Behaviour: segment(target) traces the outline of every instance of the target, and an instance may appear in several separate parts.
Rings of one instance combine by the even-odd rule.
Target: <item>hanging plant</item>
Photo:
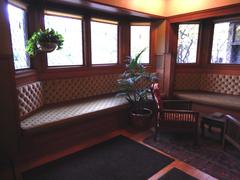
[[[51,51],[62,49],[63,44],[64,40],[63,36],[53,29],[49,29],[49,28],[44,31],[40,30],[36,32],[34,32],[30,39],[27,42],[26,51],[30,56],[34,56],[36,55],[38,51],[47,52],[53,52]]]

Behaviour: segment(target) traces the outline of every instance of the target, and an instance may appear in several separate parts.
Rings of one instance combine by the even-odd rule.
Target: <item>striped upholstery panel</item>
[[[110,74],[112,75],[107,75],[95,76],[80,78],[67,79],[63,79],[44,81],[43,87],[44,89],[44,104],[51,104],[68,101],[84,98],[98,95],[112,93],[117,91],[117,80],[120,76],[117,74]]]
[[[35,83],[28,84],[17,88],[18,97],[19,105],[20,118],[24,118],[26,116],[30,113],[36,110],[42,106],[43,106],[43,91],[42,82],[33,82]]]
[[[21,122],[21,129],[26,130],[46,125],[53,124],[60,121],[67,121],[68,119],[69,118],[82,115],[91,113],[123,105],[126,105],[127,103],[126,99],[123,97],[110,96],[102,98],[98,98],[92,99],[90,102],[89,100],[67,105],[61,105],[44,109],[27,118]]]

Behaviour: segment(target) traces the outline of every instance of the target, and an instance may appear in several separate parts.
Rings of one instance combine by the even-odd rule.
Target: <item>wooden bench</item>
[[[116,84],[117,75],[109,75],[112,77],[101,76],[81,78],[40,81],[27,84],[17,87],[19,106],[19,127],[21,135],[20,138],[20,151],[21,157],[19,161],[25,161],[25,159],[33,159],[33,157],[39,156],[43,153],[48,154],[48,152],[58,149],[63,149],[79,143],[83,140],[112,132],[112,131],[126,127],[128,118],[128,112],[129,106],[127,100],[123,97],[117,97],[116,94],[117,89]]]
[[[177,91],[176,93],[175,91],[175,96],[179,98],[184,99],[190,100],[197,103],[215,106],[224,108],[232,110],[240,110],[240,96],[232,95],[228,95],[224,94],[207,92],[201,91]]]
[[[88,117],[96,117],[101,114],[107,114],[108,112],[112,112],[128,108],[128,103],[124,97],[118,97],[114,94],[115,95],[106,95],[92,98],[88,98],[78,101],[55,105],[49,105],[42,108],[33,114],[21,121],[21,128],[24,132],[29,134],[46,130],[48,128],[52,128],[56,126],[64,126],[74,121],[84,120]]]
[[[222,74],[218,73],[193,71],[191,72],[177,72],[175,78],[174,87],[174,91],[176,96],[181,99],[185,99],[193,101],[194,103],[192,108],[206,113],[217,112],[221,112],[225,114],[229,114],[240,115],[240,76],[237,74],[228,74],[224,73]]]

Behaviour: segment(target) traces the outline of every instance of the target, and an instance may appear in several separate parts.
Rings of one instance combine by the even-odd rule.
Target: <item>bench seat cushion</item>
[[[196,103],[202,104],[211,105],[218,107],[234,110],[240,110],[240,96],[234,95],[227,95],[223,94],[206,92],[200,91],[177,91],[173,94],[175,94],[175,96],[181,99],[191,100],[192,101]]]
[[[56,126],[56,124],[62,124],[67,122],[65,121],[69,121],[80,117],[85,117],[91,114],[98,113],[99,113],[104,110],[104,112],[108,110],[112,110],[118,108],[123,108],[128,106],[128,104],[127,100],[123,97],[117,97],[114,95],[109,95],[111,96],[107,96],[94,98],[83,100],[79,102],[69,103],[71,104],[66,104],[51,106],[47,106],[43,108],[29,117],[21,121],[21,128],[26,131],[29,130],[34,130],[32,129],[47,127]]]

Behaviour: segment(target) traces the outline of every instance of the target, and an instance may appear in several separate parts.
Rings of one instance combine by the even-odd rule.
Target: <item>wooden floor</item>
[[[208,180],[212,180],[216,179],[205,173],[183,162],[178,160],[163,152],[146,144],[142,143],[144,139],[152,134],[152,131],[150,130],[142,132],[131,130],[133,129],[125,129],[121,130],[118,130],[108,134],[89,139],[84,142],[80,144],[64,150],[65,151],[53,152],[51,153],[53,154],[48,154],[40,159],[36,159],[35,161],[31,161],[31,163],[27,164],[21,168],[17,170],[17,174],[19,175],[17,179],[21,180],[21,172],[25,171],[32,168],[42,165],[50,161],[52,161],[78,151],[102,142],[112,138],[113,137],[119,135],[123,135],[148,147],[160,153],[170,157],[174,159],[174,161],[170,164],[151,177],[150,176],[149,180],[153,180],[157,179],[162,176],[171,169],[175,167],[194,177],[198,179]]]

